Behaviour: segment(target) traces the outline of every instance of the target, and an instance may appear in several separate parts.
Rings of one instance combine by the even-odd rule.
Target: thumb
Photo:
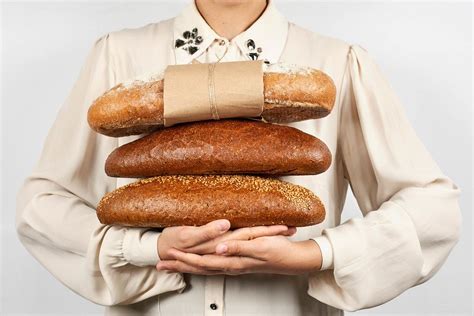
[[[192,242],[190,243],[194,246],[213,239],[223,234],[229,230],[231,225],[230,221],[226,219],[218,219],[220,220],[215,220],[208,223],[202,226],[194,227],[192,231],[190,231],[190,235],[189,237]]]

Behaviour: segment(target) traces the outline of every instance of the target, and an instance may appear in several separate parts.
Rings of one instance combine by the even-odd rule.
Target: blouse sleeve
[[[155,270],[154,266],[158,260],[157,243],[160,233],[151,229],[131,228],[103,225],[97,219],[95,207],[103,195],[116,188],[116,179],[107,177],[104,171],[104,163],[109,153],[119,145],[117,139],[97,134],[90,129],[87,122],[87,109],[94,99],[115,84],[113,44],[108,33],[96,41],[70,94],[61,108],[44,144],[40,158],[30,175],[24,182],[17,196],[17,210],[16,225],[19,238],[28,251],[51,273],[71,290],[96,303],[104,305],[130,304],[164,292],[177,290],[181,293],[185,287],[182,274]]]
[[[402,105],[378,66],[364,48],[353,44],[348,51],[346,72],[343,79],[338,147],[342,157],[345,177],[349,182],[364,217],[351,219],[336,227],[323,230],[322,236],[327,238],[333,250],[333,269],[312,273],[309,277],[308,294],[325,303],[344,310],[353,311],[378,305],[393,299],[407,289],[426,281],[437,272],[460,237],[461,216],[458,200],[460,190],[448,177],[444,175],[417,136],[405,115]]]

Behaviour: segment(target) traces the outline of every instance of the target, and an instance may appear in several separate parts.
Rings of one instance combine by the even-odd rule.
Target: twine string
[[[216,61],[208,64],[208,94],[211,116],[212,114],[212,119],[216,120],[220,119],[218,111],[218,108],[216,100],[215,87],[215,68],[217,64],[218,63],[219,63],[226,54],[228,50],[228,46],[227,45],[226,49],[220,58]],[[193,63],[200,63],[196,60],[193,60]]]
[[[219,120],[219,115],[216,102],[215,87],[215,78],[214,71],[217,63],[210,63],[208,67],[208,85],[209,101],[211,114],[213,119],[215,120]]]

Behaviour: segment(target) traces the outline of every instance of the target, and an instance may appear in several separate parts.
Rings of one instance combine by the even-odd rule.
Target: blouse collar
[[[288,21],[276,8],[272,0],[267,0],[267,6],[262,14],[249,28],[230,40],[236,44],[248,60],[263,60],[266,62],[273,63],[277,62],[284,48],[288,32]],[[185,64],[189,63],[194,59],[200,56],[216,39],[220,40],[224,38],[220,36],[209,26],[196,7],[194,0],[192,0],[174,20],[173,29],[173,45],[177,64]]]

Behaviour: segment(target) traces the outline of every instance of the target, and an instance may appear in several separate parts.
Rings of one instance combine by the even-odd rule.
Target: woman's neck
[[[209,25],[217,34],[230,40],[244,31],[256,21],[264,11],[267,4],[266,0],[227,1],[212,0],[191,0],[195,1],[197,9]]]

